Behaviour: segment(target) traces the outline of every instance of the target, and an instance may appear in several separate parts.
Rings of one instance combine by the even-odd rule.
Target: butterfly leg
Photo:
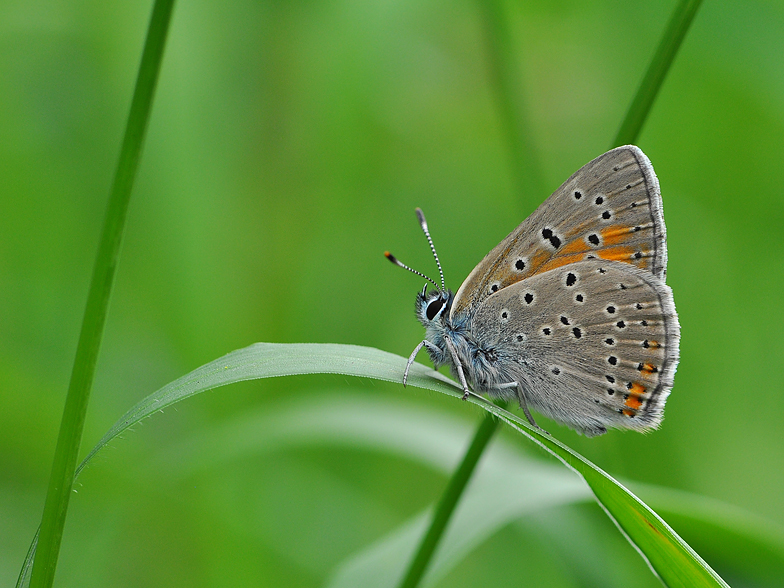
[[[448,339],[444,339],[458,373],[459,379],[464,391],[463,400],[466,400],[471,393],[468,387],[464,372],[453,344]],[[437,352],[443,352],[438,346],[427,340],[423,340],[413,351],[408,360],[404,374],[403,385],[406,386],[409,371],[418,353],[424,347]]]
[[[518,401],[527,419],[532,426],[538,430],[550,435],[547,431],[538,426],[531,414],[527,406],[523,392],[522,385],[518,382],[511,382],[509,383],[498,385],[499,389],[506,389],[515,388]]]
[[[452,357],[453,363],[456,367],[459,379],[465,393],[461,399],[465,401],[469,397],[470,393],[461,363],[458,356],[457,352],[449,338],[443,338]]]
[[[414,350],[410,356],[407,363],[404,374],[403,383],[404,387],[406,386],[408,375],[410,368],[414,362],[416,357],[423,347],[427,347],[429,349],[438,350],[437,346],[429,341],[423,340]]]

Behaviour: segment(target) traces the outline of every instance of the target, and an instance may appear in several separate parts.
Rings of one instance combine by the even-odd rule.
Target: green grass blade
[[[399,588],[413,588],[418,585],[428,566],[469,480],[473,473],[479,460],[496,430],[499,421],[489,412],[484,418],[473,438],[459,466],[453,473],[445,490],[441,497],[430,522],[427,532],[425,533],[401,583]]]
[[[32,567],[30,583],[34,588],[46,588],[52,585],[54,577],[82,434],[85,417],[123,233],[130,195],[137,169],[161,62],[174,0],[156,0],[151,18],[136,85],[105,218],[93,272],[73,369],[65,404],[42,519],[36,557]]]
[[[581,476],[588,484],[602,508],[648,564],[652,571],[669,587],[728,586],[718,574],[657,514],[631,492],[596,465],[553,438],[534,429],[527,423],[505,411],[501,412],[495,405],[485,400],[486,409],[495,413],[503,420],[541,446]]]
[[[160,389],[141,401],[116,422],[76,470],[74,479],[100,450],[129,427],[179,401],[210,389],[245,380],[291,375],[325,373],[349,375],[395,382],[401,382],[407,359],[379,350],[360,346],[328,344],[270,344],[260,343],[233,352],[201,367]],[[668,586],[726,586],[719,576],[655,513],[627,489],[595,465],[552,437],[537,430],[521,419],[481,397],[470,396],[469,401],[492,413],[560,460],[585,480],[606,512]],[[456,383],[427,367],[414,363],[409,374],[409,385],[429,389],[460,398],[463,392]]]
[[[30,576],[32,569],[40,533],[40,526],[39,526],[32,541],[27,553],[21,570],[16,583],[16,588],[23,588],[30,585]]]
[[[700,5],[702,0],[681,0],[670,20],[644,77],[614,140],[613,147],[628,144],[636,143],[638,136],[678,50]]]
[[[634,487],[674,526],[686,537],[690,537],[695,547],[712,560],[718,562],[730,577],[742,578],[746,584],[757,586],[780,586],[784,573],[784,530],[768,518],[753,514],[737,507],[712,498],[678,490],[644,484],[635,483]]]
[[[143,419],[184,399],[205,391],[238,382],[263,378],[310,374],[337,374],[364,377],[392,382],[401,382],[406,360],[399,356],[372,348],[351,345],[331,344],[290,344],[259,343],[234,351],[189,373],[146,397],[120,418],[89,453],[76,470],[75,478],[99,451],[120,434]],[[463,390],[458,390],[452,380],[420,364],[414,363],[409,373],[408,385],[425,388],[462,398]]]

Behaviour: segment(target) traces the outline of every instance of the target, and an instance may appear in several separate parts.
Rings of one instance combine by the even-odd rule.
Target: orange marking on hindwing
[[[639,396],[645,393],[646,389],[644,386],[639,383],[635,382],[634,382],[629,390],[630,393]]]
[[[634,410],[630,409],[624,409],[623,412],[624,415],[627,416],[631,417],[635,416],[636,412]]]
[[[628,407],[636,411],[642,406],[642,399],[635,395],[630,394],[626,399],[624,404]]]
[[[645,363],[639,371],[645,376],[649,376],[658,372],[658,368],[650,363]]]

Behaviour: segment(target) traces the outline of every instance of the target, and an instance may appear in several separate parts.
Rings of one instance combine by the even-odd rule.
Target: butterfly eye
[[[426,311],[426,315],[428,319],[432,321],[435,318],[442,308],[445,302],[443,298],[439,296],[428,303]]]

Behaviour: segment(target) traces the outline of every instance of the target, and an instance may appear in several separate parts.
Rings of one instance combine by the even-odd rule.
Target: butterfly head
[[[445,324],[448,319],[454,297],[453,293],[449,290],[444,290],[440,289],[427,291],[427,284],[417,295],[416,302],[416,315],[420,322],[427,328],[436,324]]]
[[[444,274],[429,231],[423,212],[417,207],[416,213],[420,226],[427,239],[438,268],[441,281],[440,285],[423,273],[412,268],[401,262],[390,253],[385,251],[385,255],[390,262],[425,279],[437,289],[427,292],[428,284],[417,294],[416,303],[416,312],[418,320],[428,329],[448,325],[449,315],[454,298],[452,291],[446,288]]]

